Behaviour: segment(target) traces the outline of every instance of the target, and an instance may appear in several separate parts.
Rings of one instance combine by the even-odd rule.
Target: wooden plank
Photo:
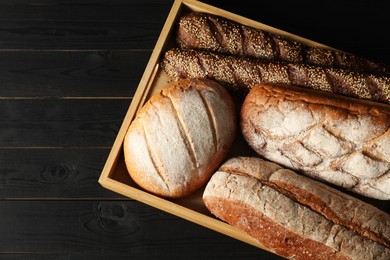
[[[26,97],[104,97],[129,97],[133,96],[150,56],[151,51],[43,51],[39,52],[33,51],[0,51],[0,80],[1,84],[0,93],[0,98],[21,96]]]
[[[23,148],[8,148],[6,149],[0,149],[0,200],[18,200],[22,199],[29,200],[83,200],[81,199],[90,200],[124,199],[125,197],[119,194],[104,188],[97,182],[109,153],[110,148]],[[377,207],[390,214],[390,203],[387,201],[376,200],[361,196],[348,192],[351,196],[356,196],[360,199]]]
[[[3,147],[111,147],[122,123],[123,119],[132,99],[90,99],[86,100],[82,99],[7,99],[5,100],[0,100],[0,120],[1,124],[0,133],[0,148]]]
[[[118,194],[103,188],[98,182],[99,177],[110,149],[108,148],[71,148],[15,149],[0,149],[0,200],[21,199],[31,200],[42,199],[58,199],[62,200],[67,199],[124,199],[124,197]]]
[[[47,1],[1,1],[0,6],[0,49],[126,49],[152,49],[160,32],[173,1],[146,0],[126,1],[121,0],[109,1]]]
[[[58,254],[69,258],[85,256],[91,257],[126,256],[130,259],[160,258],[201,259],[205,257],[229,259],[245,259],[270,257],[266,259],[281,259],[259,249],[161,211],[134,201],[0,201],[0,211],[2,215],[0,219],[0,229],[2,234],[0,238],[0,259],[4,256],[5,252],[11,253],[36,252],[42,254]]]
[[[53,1],[34,1],[23,0],[19,1],[4,1],[0,3],[1,38],[0,49],[102,49],[106,50],[125,49],[153,49],[173,0],[160,1],[156,0],[138,1],[75,1],[64,3]],[[387,9],[386,2],[373,4],[359,1],[352,4],[348,1],[339,1],[335,4],[327,3],[314,8],[311,1],[291,1],[283,4],[283,9],[279,3],[270,1],[261,3],[261,10],[256,2],[245,1],[242,5],[216,0],[203,0],[205,2],[248,17],[303,37],[312,39],[330,46],[385,62],[390,61],[389,41],[383,27],[387,24]],[[322,12],[312,11],[320,7]],[[294,17],[290,18],[293,9]]]
[[[108,1],[103,0],[95,1],[60,1],[8,0],[0,2],[0,20],[1,24],[0,37],[0,49],[127,49],[152,49],[160,32],[169,10],[174,0],[140,0],[126,1],[122,0]],[[385,61],[389,61],[389,41],[384,29],[387,24],[387,3],[384,1],[373,4],[366,1],[338,1],[334,3],[328,1],[324,4],[313,6],[312,1],[291,1],[281,4],[274,1],[262,2],[260,6],[256,1],[246,1],[239,5],[220,0],[203,0],[205,2],[248,17],[303,37],[308,38],[341,49],[381,60],[385,51]]]

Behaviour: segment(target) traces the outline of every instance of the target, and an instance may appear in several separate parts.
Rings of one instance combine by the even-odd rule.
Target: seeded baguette
[[[390,103],[390,77],[359,73],[346,70],[313,66],[305,64],[289,63],[277,61],[268,61],[257,59],[253,59],[196,50],[185,50],[174,48],[167,51],[162,59],[161,64],[167,75],[176,80],[183,78],[209,78],[217,81],[234,92],[247,93],[254,86],[260,83],[277,83],[289,85],[295,85],[318,90],[325,91],[347,96],[381,102],[386,103]]]
[[[264,246],[273,252],[287,258],[299,259],[389,259],[390,255],[389,243],[390,229],[390,216],[371,205],[366,203],[323,184],[284,168],[274,163],[254,157],[236,157],[226,161],[212,177],[205,188],[203,199],[208,209],[217,217],[242,230],[256,239]]]
[[[377,73],[390,75],[390,66],[369,60],[356,55],[337,50],[311,46],[262,30],[249,27],[215,15],[197,12],[190,12],[181,17],[178,24],[176,39],[178,45],[182,48],[200,49],[225,53],[265,59],[287,61],[285,62],[302,63],[330,67],[348,69],[362,72]]]

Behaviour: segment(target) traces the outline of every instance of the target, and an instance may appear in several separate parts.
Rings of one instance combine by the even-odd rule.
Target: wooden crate
[[[172,35],[174,31],[175,24],[183,11],[190,9],[190,10],[209,13],[224,17],[242,24],[283,36],[313,46],[329,47],[258,22],[209,5],[198,1],[188,0],[176,0],[173,5],[139,84],[136,92],[116,139],[99,179],[99,183],[106,188],[113,191],[187,220],[211,229],[265,250],[267,249],[250,236],[226,223],[219,220],[212,216],[202,201],[202,196],[204,187],[188,197],[172,200],[168,200],[149,193],[141,189],[131,178],[128,173],[124,162],[123,147],[123,143],[125,135],[130,124],[139,110],[152,95],[157,92],[170,83],[169,79],[159,65],[160,58],[165,51],[174,46],[174,41]],[[243,140],[239,138],[234,144],[233,151],[230,156],[239,155],[245,156],[247,152],[250,154],[251,150]]]

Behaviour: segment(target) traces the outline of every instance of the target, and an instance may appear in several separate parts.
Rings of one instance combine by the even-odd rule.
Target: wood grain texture
[[[0,3],[0,159],[0,231],[0,259],[108,259],[174,259],[211,257],[229,259],[267,257],[271,259],[280,259],[274,255],[127,198],[103,188],[97,182],[104,164],[150,55],[173,1],[141,0],[87,1],[7,0]]]
[[[12,0],[0,1],[0,232],[0,259],[119,259],[282,259],[274,255],[127,198],[103,188],[96,182],[110,149],[174,0]],[[280,3],[269,1],[260,3],[245,0],[238,5],[234,2],[205,0],[205,2],[296,34],[342,49],[358,53],[390,63],[390,46],[383,23],[387,24],[387,8],[383,3],[364,1],[353,2],[349,1],[326,2],[321,12],[307,0]]]
[[[245,256],[250,259],[256,257],[267,256],[271,259],[279,259],[263,251],[210,230],[205,229],[195,224],[134,201],[33,201],[29,202],[21,201],[0,201],[0,211],[3,212],[0,222],[2,229],[2,235],[0,239],[0,252],[10,252],[16,253],[27,252],[41,252],[41,254],[58,254],[73,259],[78,256],[116,257],[125,255],[130,259],[158,259],[170,256],[175,259],[191,258],[216,257],[235,259]],[[5,255],[0,253],[1,259]]]
[[[23,1],[7,1],[0,3],[0,49],[36,49],[40,50],[47,49],[107,49],[111,50],[116,49],[128,50],[133,49],[149,49],[153,48],[173,1],[158,1],[154,0],[140,1],[125,1],[121,0],[107,1],[36,1],[27,0]]]
[[[3,125],[0,129],[0,147],[110,147],[112,144],[121,125],[126,112],[131,101],[131,99],[36,99],[8,99],[0,101],[0,121]]]
[[[34,97],[45,98],[68,97],[132,97],[138,84],[151,53],[151,51],[96,51],[91,51],[0,51],[0,80],[1,84],[0,93],[0,98]]]
[[[0,149],[0,200],[36,200],[43,199],[52,200],[79,199],[124,199],[124,197],[118,194],[103,188],[97,182],[109,152],[109,148],[52,148],[22,148]]]

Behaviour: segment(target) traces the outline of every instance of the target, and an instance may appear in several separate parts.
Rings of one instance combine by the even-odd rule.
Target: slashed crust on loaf
[[[350,99],[342,99],[333,95],[324,96],[313,92],[307,93],[298,88],[261,84],[252,89],[244,101],[241,112],[241,128],[244,136],[250,146],[263,157],[289,168],[294,169],[311,176],[343,187],[366,196],[379,199],[390,199],[390,155],[389,151],[390,137],[390,110],[388,106],[378,106]]]
[[[297,174],[276,164],[253,157],[239,157],[231,159],[224,163],[207,184],[203,197],[206,205],[215,216],[239,228],[246,232],[272,251],[288,258],[309,259],[314,257],[318,259],[387,259],[390,255],[389,245],[390,223],[390,216],[370,205],[338,191],[318,182]]]
[[[148,191],[164,197],[176,198],[185,196],[193,192],[205,183],[227,154],[234,140],[237,124],[235,105],[230,95],[224,88],[213,80],[188,79],[175,82],[163,89],[152,97],[141,109],[131,124],[125,137],[124,144],[124,152],[126,165],[131,176],[135,182]]]
[[[237,157],[229,160],[220,167],[219,171],[225,172],[238,175],[252,176],[267,185],[298,202],[323,215],[334,223],[346,226],[367,237],[390,248],[390,216],[384,212],[369,204],[355,198],[345,193],[339,191],[329,186],[284,168],[277,164],[254,157]]]

